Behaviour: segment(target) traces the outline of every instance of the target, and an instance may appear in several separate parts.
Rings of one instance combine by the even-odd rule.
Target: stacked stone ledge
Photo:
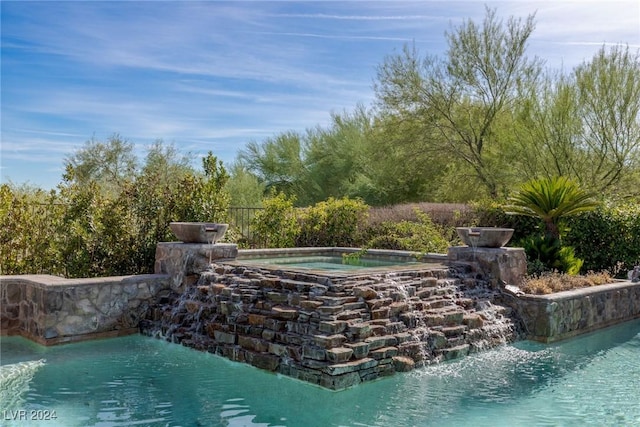
[[[332,389],[343,389],[359,383],[428,364],[463,356],[473,351],[496,346],[515,339],[513,325],[507,318],[509,309],[491,303],[496,294],[480,280],[461,277],[460,272],[445,267],[371,276],[332,278],[307,274],[214,264],[211,269],[203,272],[195,284],[173,293],[151,309],[146,320],[141,323],[143,333],[165,339]]]

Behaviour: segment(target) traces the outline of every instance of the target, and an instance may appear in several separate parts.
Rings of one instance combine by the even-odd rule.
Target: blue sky
[[[61,180],[63,160],[93,137],[101,142],[116,133],[136,145],[136,153],[142,158],[147,146],[158,138],[198,157],[210,150],[229,165],[248,141],[260,141],[286,130],[299,130],[329,123],[330,112],[350,111],[358,104],[371,105],[376,68],[389,55],[413,43],[422,54],[443,55],[446,50],[444,32],[470,18],[480,23],[485,14],[485,4],[496,9],[499,17],[523,17],[536,12],[536,29],[530,41],[529,55],[542,57],[550,68],[569,70],[590,57],[604,44],[627,44],[634,49],[640,48],[640,1],[419,1],[290,1],[280,2],[162,1],[4,1],[0,1],[2,46],[1,59],[1,125],[0,178],[2,182],[25,183],[51,189]]]

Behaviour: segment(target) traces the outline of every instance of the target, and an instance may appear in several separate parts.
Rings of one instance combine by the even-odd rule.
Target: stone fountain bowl
[[[228,224],[222,223],[194,222],[171,222],[170,227],[175,236],[181,241],[185,243],[215,243],[222,238],[228,228]]]
[[[456,230],[463,243],[472,247],[479,247],[498,248],[506,245],[513,235],[514,229],[510,228],[478,227],[457,227]]]

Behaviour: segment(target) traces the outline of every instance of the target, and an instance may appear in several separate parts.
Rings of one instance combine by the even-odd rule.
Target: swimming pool
[[[3,376],[8,367],[30,361],[33,366],[22,370],[26,385],[14,380],[9,384],[24,392],[17,398],[7,400],[14,390],[3,390],[1,425],[68,426],[465,426],[529,426],[640,425],[640,319],[554,345],[523,342],[472,355],[457,361],[431,366],[360,385],[351,389],[335,392],[177,345],[137,335],[54,347],[42,347],[18,337],[3,337],[0,342]],[[56,420],[24,422],[10,419],[20,412],[55,411]],[[36,366],[40,360],[46,360],[42,366]]]

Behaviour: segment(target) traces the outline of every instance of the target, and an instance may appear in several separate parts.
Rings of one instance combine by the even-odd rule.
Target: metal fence
[[[251,228],[251,221],[257,212],[262,210],[264,208],[252,207],[230,207],[228,210],[228,217],[230,225],[238,235],[238,240],[252,247],[254,240],[253,230]]]

